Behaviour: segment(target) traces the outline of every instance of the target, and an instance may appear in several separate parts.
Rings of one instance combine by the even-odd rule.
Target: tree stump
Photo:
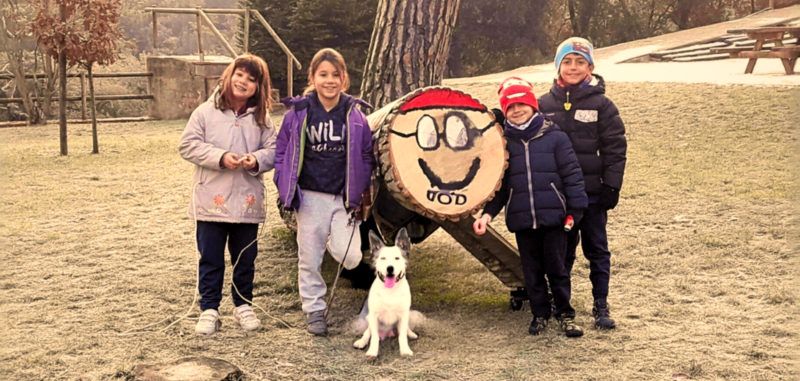
[[[169,363],[156,364],[150,365],[137,365],[134,369],[134,376],[136,381],[207,381],[238,380],[242,378],[242,373],[240,369],[229,362],[219,359],[204,357],[185,357]]]
[[[494,114],[484,105],[466,93],[446,87],[436,86],[418,89],[374,112],[368,118],[371,127],[377,135],[378,179],[400,205],[430,219],[456,221],[479,211],[494,195],[501,185],[508,158],[501,126],[495,120]]]

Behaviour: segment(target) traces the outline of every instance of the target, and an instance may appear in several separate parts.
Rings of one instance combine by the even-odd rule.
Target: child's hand
[[[473,229],[476,235],[481,235],[485,234],[488,225],[491,222],[492,218],[489,214],[484,214],[473,222]]]
[[[231,170],[235,170],[239,168],[241,164],[241,161],[238,154],[232,153],[227,151],[222,158],[222,164],[224,168]]]
[[[240,159],[240,162],[243,168],[247,170],[250,170],[258,167],[258,163],[254,155],[250,154],[246,154],[243,158]]]

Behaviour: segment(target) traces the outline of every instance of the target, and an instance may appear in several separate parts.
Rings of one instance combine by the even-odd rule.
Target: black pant
[[[570,304],[571,291],[570,276],[564,265],[564,258],[566,246],[566,234],[561,227],[551,228],[529,229],[515,234],[521,258],[526,287],[534,316],[549,318],[551,314],[551,307],[547,292],[548,281],[553,295],[556,314],[574,317],[575,311]]]
[[[201,310],[210,309],[218,309],[222,296],[225,266],[225,246],[227,241],[232,266],[236,262],[237,258],[244,247],[256,240],[258,229],[258,224],[245,224],[197,221],[197,243],[201,256],[199,264],[199,291],[201,296],[200,303]],[[248,300],[252,300],[253,283],[255,268],[254,264],[257,254],[257,242],[246,249],[233,272],[233,282],[241,295]],[[237,294],[232,285],[231,292],[235,307],[249,303]]]
[[[577,244],[582,243],[583,253],[590,265],[590,280],[592,284],[592,291],[595,302],[605,303],[608,295],[610,274],[610,258],[611,254],[608,249],[608,241],[606,229],[607,219],[607,211],[596,204],[590,204],[578,226],[567,234],[566,270],[571,273],[576,257]]]

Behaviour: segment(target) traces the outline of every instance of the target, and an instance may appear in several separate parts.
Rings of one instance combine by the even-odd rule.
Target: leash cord
[[[166,326],[160,331],[164,332],[179,322],[188,318],[197,303],[199,292],[199,265],[201,257],[201,253],[197,241],[197,224],[196,191],[197,183],[194,183],[192,189],[192,200],[191,204],[194,218],[195,246],[196,257],[197,259],[195,269],[196,279],[192,301],[186,312]],[[287,328],[292,328],[292,326],[283,320],[273,316],[259,305],[243,296],[238,289],[235,283],[231,280],[234,290],[241,299],[256,307],[269,318],[279,322]],[[239,253],[235,262],[232,266],[232,275],[244,251],[257,242],[259,238],[263,238],[265,230],[266,223],[263,223],[255,239],[243,248]],[[147,329],[160,324],[170,319],[170,316],[156,322],[137,328],[133,328],[118,334],[118,336],[127,336]],[[227,300],[227,296],[224,300],[223,301]]]
[[[353,227],[351,233],[346,250],[341,262],[339,263],[336,276],[333,283],[328,301],[326,304],[326,308],[323,316],[327,321],[332,304],[334,300],[335,292],[337,285],[339,279],[342,272],[342,268],[348,255],[350,246],[351,246],[355,231],[356,228],[355,217],[354,215],[350,220]]]

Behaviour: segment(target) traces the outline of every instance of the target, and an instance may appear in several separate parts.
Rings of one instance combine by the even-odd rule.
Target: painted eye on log
[[[430,115],[424,115],[419,120],[417,126],[417,134],[416,134],[418,145],[423,149],[430,150],[438,147],[438,134],[435,121]]]
[[[452,115],[447,118],[445,124],[445,133],[448,146],[454,149],[460,149],[466,147],[469,141],[468,132],[463,119],[456,115]]]

